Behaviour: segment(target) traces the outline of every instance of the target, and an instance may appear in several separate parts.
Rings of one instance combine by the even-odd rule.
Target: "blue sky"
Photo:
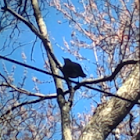
[[[48,7],[48,13],[44,20],[46,24],[48,30],[49,38],[53,47],[54,53],[57,59],[63,64],[63,57],[69,58],[74,61],[80,63],[84,71],[87,75],[87,78],[91,76],[92,74],[95,79],[97,77],[96,68],[94,64],[95,60],[93,52],[93,50],[87,49],[80,49],[80,52],[82,56],[86,58],[91,61],[82,60],[84,61],[77,60],[74,56],[73,56],[62,50],[61,47],[63,48],[64,47],[63,38],[70,44],[71,34],[72,28],[67,20],[63,18],[62,14],[55,10],[54,8]],[[5,31],[1,34],[0,35],[0,40],[1,44],[0,49],[0,55],[6,56],[13,59],[24,63],[23,59],[22,58],[22,53],[25,53],[27,57],[26,64],[45,70],[44,65],[44,58],[47,58],[46,53],[39,39],[38,38],[35,44],[33,52],[33,59],[36,61],[31,61],[31,53],[33,42],[34,42],[36,37],[35,36],[30,30],[27,26],[22,23],[19,26],[21,31],[19,36],[18,36],[16,40],[13,37],[10,41],[7,36],[11,30],[12,28]],[[51,77],[51,76],[43,74],[44,73],[37,72],[33,70],[27,69],[27,77],[24,88],[32,92],[35,92],[34,88],[34,84],[32,81],[32,77],[36,77],[41,81],[45,83],[43,84],[38,84],[41,93],[46,95],[48,94],[55,93],[55,86]],[[80,95],[84,93],[84,88],[79,89],[75,94],[75,105],[72,109],[72,113],[75,113],[76,115],[81,112],[86,112],[90,111],[90,107],[93,103],[96,107],[95,99],[99,104],[100,100],[99,97],[99,93],[93,90],[88,90],[88,95],[96,95],[91,98],[87,98],[87,99],[80,97],[82,96]],[[19,82],[22,82],[24,70],[26,69],[21,66],[8,62],[9,61],[0,60],[0,70],[3,74],[4,72],[3,67],[3,63],[4,63],[8,72],[11,73],[11,72],[13,65],[17,66],[16,67],[14,74],[14,80],[15,78],[14,84],[15,84],[20,87]],[[81,40],[86,40],[90,45],[91,41],[86,38],[82,35],[78,35]],[[3,50],[1,50],[6,40],[7,44],[7,47]],[[10,54],[12,50],[17,47],[19,47],[20,48],[16,49],[12,54]],[[107,68],[107,73],[111,73],[110,72]],[[57,22],[59,21],[63,22],[60,24]],[[18,30],[15,30],[15,33],[18,33]],[[22,44],[22,47],[20,47],[19,46],[19,44]],[[55,104],[57,104],[55,100],[53,100]],[[13,47],[12,49],[12,43],[14,42]],[[81,10],[79,5],[79,11]],[[75,79],[76,82],[79,79]],[[92,86],[96,87],[98,86],[94,85]],[[34,97],[33,97],[29,99],[34,99]],[[80,78],[81,82],[82,78]],[[111,90],[114,92],[116,91]]]
[[[69,43],[69,41],[71,38],[71,33],[72,29],[69,26],[69,22],[63,18],[62,14],[58,13],[54,8],[49,7],[48,11],[49,11],[48,15],[44,18],[48,31],[49,37],[51,41],[53,47],[54,53],[58,60],[63,64],[63,57],[69,58],[74,61],[80,63],[88,77],[89,77],[91,73],[93,76],[94,70],[94,65],[91,63],[84,60],[85,61],[79,61],[75,59],[75,57],[62,50],[61,47],[64,47],[63,38]],[[44,69],[44,62],[43,57],[44,55],[46,59],[46,54],[42,45],[39,39],[38,38],[35,44],[33,52],[33,59],[36,61],[31,61],[31,53],[32,45],[35,40],[35,35],[31,32],[27,26],[22,23],[19,26],[21,31],[20,35],[16,38],[18,39],[16,41],[15,38],[11,38],[13,39],[10,44],[8,44],[4,51],[0,51],[0,54],[9,58],[22,62],[24,62],[22,58],[22,54],[23,52],[27,55],[26,64],[37,67],[37,68]],[[32,92],[34,92],[34,84],[32,81],[32,77],[37,77],[40,81],[47,82],[43,84],[38,84],[38,86],[40,90],[40,92],[46,95],[47,94],[55,93],[55,87],[54,83],[49,81],[53,81],[53,79],[48,75],[43,74],[35,71],[33,70],[27,69],[27,77],[24,88]],[[14,74],[14,80],[15,78],[14,84],[15,84],[20,87],[19,82],[22,82],[24,70],[26,69],[23,67],[3,60],[0,60],[0,69],[3,73],[2,63],[4,63],[9,73],[14,65],[16,66],[16,68]],[[80,112],[84,110],[85,109],[85,105],[86,103],[86,108],[90,110],[91,100],[89,102],[89,98],[88,100],[80,99],[80,102],[77,103],[74,109],[74,112]],[[83,56],[88,59],[92,61],[94,60],[93,53],[93,52],[87,49],[81,49],[80,51]],[[7,39],[7,34],[12,31],[9,29],[1,34],[0,35],[0,42],[5,43],[4,41],[7,40],[8,43],[10,41],[8,40]],[[19,47],[19,48],[15,50],[11,55],[11,53],[13,49],[11,46],[12,46],[12,41],[15,42],[13,46],[14,48]],[[78,93],[81,91],[79,89],[79,92],[76,92],[75,96],[75,100],[80,98],[79,97]],[[60,23],[59,25],[58,21],[62,21],[61,25]],[[15,33],[18,33],[18,30],[15,30]],[[22,44],[22,48],[18,46]],[[74,79],[77,81],[79,79]],[[80,78],[81,81],[83,79],[81,78]],[[3,45],[2,43],[1,48]],[[82,40],[82,35],[81,38]],[[94,75],[96,78],[95,74]],[[47,83],[50,82],[49,84]],[[32,99],[34,98],[29,98]]]
[[[46,24],[47,27],[50,40],[53,47],[54,53],[55,55],[62,64],[64,63],[62,57],[65,57],[69,58],[74,61],[80,63],[84,71],[87,75],[89,78],[92,74],[95,79],[97,77],[96,68],[94,64],[95,60],[93,52],[93,50],[87,49],[80,49],[80,51],[81,55],[90,61],[83,60],[83,61],[78,60],[73,56],[69,54],[69,53],[62,50],[61,47],[64,48],[63,38],[70,44],[71,35],[72,27],[69,23],[60,12],[57,11],[53,8],[48,6],[47,13],[49,13],[45,16],[44,20]],[[0,54],[19,61],[24,62],[22,58],[22,53],[24,52],[25,53],[27,57],[26,64],[34,66],[41,69],[44,69],[44,57],[46,60],[46,53],[39,39],[38,38],[35,44],[33,52],[33,59],[36,61],[31,61],[31,53],[33,42],[34,42],[36,37],[35,36],[30,30],[27,26],[22,23],[18,25],[20,29],[20,34],[21,35],[17,36],[17,39],[13,38],[10,38],[14,40],[9,40],[7,36],[12,30],[8,29],[1,34],[0,35],[0,40],[1,44],[0,49]],[[28,77],[24,88],[33,92],[34,90],[34,85],[32,82],[32,77],[37,77],[40,81],[47,82],[48,82],[52,81],[52,77],[51,79],[50,76],[28,69],[27,76]],[[40,87],[42,93],[45,94],[51,93],[55,93],[55,87],[53,83],[51,82],[50,84],[41,84],[37,85]],[[14,77],[15,79],[15,84],[22,80],[23,76],[24,68],[18,65],[16,65],[15,73]],[[3,60],[0,60],[0,70],[3,71],[2,64],[4,62],[8,71],[10,72],[13,65],[15,65]],[[86,40],[89,44],[91,43],[89,39],[86,38],[82,35],[77,36],[82,40]],[[77,6],[78,11],[82,11],[82,6],[75,1],[74,2]],[[6,40],[7,44],[7,45],[4,50],[1,50]],[[13,48],[17,48],[15,47],[19,47],[19,48],[15,50],[11,55],[10,53],[12,52]],[[13,32],[18,33],[18,29]],[[22,44],[22,48],[18,46]],[[61,24],[58,23],[58,21],[61,21]],[[107,70],[108,74],[109,73],[111,72]],[[96,91],[92,91],[93,93],[95,92],[96,94]],[[47,88],[46,89],[46,85],[49,87]],[[12,45],[13,41],[15,43]]]

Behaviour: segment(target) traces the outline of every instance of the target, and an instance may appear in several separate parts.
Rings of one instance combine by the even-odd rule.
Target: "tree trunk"
[[[80,140],[104,140],[113,129],[122,121],[132,108],[138,100],[139,98],[140,100],[140,72],[139,70],[140,66],[139,62],[135,65],[134,65],[133,69],[130,75],[126,80],[123,85],[119,89],[117,92],[117,95],[127,99],[132,100],[132,102],[131,102],[116,98],[115,97],[110,99],[109,101],[103,104],[98,107],[96,112],[93,116],[91,120],[87,125],[83,131],[80,137]]]

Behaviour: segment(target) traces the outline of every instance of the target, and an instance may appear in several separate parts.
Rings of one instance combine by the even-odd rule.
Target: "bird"
[[[84,77],[82,78],[86,77],[86,75],[83,71],[81,66],[80,65],[80,64],[73,62],[69,59],[67,58],[63,58],[64,60],[64,64],[62,68],[62,73],[63,71],[64,76],[71,78],[73,78]]]

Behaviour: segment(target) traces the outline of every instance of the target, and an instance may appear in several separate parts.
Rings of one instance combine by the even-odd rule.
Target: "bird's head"
[[[66,65],[67,64],[68,64],[72,62],[71,60],[67,58],[63,58]]]

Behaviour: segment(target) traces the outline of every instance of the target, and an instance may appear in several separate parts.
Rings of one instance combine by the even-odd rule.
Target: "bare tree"
[[[139,1],[117,1],[115,4],[114,1],[92,1],[94,0],[72,2],[68,0],[67,1],[51,0],[45,1],[29,0],[19,0],[15,1],[4,0],[0,2],[1,8],[1,25],[0,23],[1,39],[3,34],[7,36],[2,41],[1,52],[5,52],[5,49],[9,48],[11,58],[1,54],[0,58],[9,62],[13,65],[10,74],[7,65],[1,61],[0,84],[0,113],[1,117],[0,122],[0,136],[2,140],[19,139],[36,140],[57,139],[72,140],[94,140],[114,139],[139,139],[140,127],[139,115],[140,83],[140,71],[139,30]],[[89,78],[85,78],[82,82],[77,82],[65,75],[63,67],[59,61],[57,54],[53,53],[54,46],[45,22],[47,10],[52,7],[65,17],[57,22],[62,25],[64,20],[68,21],[71,28],[71,40],[67,41],[63,38],[64,47],[58,46],[64,51],[73,55],[76,59],[85,61],[87,65],[87,73],[92,70],[94,77],[88,73]],[[37,57],[33,57],[35,47],[37,42],[41,43],[40,48],[42,52],[46,70],[40,69],[34,66],[29,65],[26,59],[26,53],[22,52],[23,63],[19,61],[12,59],[12,55],[19,50],[22,46],[31,45],[30,54],[32,61],[37,61]],[[92,101],[90,112],[77,113],[77,116],[74,115],[73,110],[76,106],[76,102],[81,102],[76,99],[77,90],[79,93],[78,98]],[[28,74],[32,70],[37,71],[51,77],[45,82],[34,76],[31,78],[34,85],[34,92],[25,88],[25,84],[28,80]],[[56,93],[46,94],[42,93],[38,85],[46,83],[45,88],[49,88],[51,83],[55,88]],[[23,73],[22,81],[17,83],[14,78],[16,78],[16,71],[15,64],[24,68]],[[35,41],[23,43],[20,35],[30,34],[35,36]],[[86,54],[87,50],[91,52],[93,60]],[[88,64],[93,64],[93,69],[88,68]],[[25,25],[28,30],[23,30]],[[7,35],[6,30],[9,31]]]

